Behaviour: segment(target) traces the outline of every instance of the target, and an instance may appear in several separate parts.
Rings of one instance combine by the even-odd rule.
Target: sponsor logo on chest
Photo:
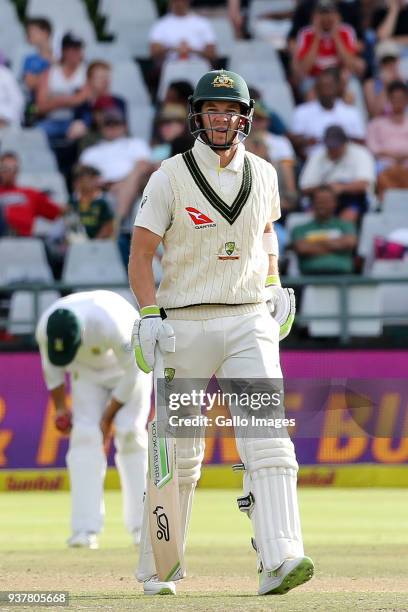
[[[185,207],[187,212],[194,225],[195,229],[202,229],[216,227],[216,223],[210,218],[206,215],[197,209],[192,207]]]

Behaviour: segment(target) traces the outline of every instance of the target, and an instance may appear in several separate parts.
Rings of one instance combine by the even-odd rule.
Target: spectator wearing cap
[[[190,0],[169,0],[169,12],[155,23],[149,35],[151,56],[160,66],[164,60],[190,59],[196,57],[201,57],[213,63],[216,57],[216,39],[209,20],[190,11]]]
[[[375,183],[375,163],[371,154],[365,146],[350,142],[343,128],[339,126],[329,126],[325,132],[323,140],[324,144],[311,154],[304,166],[299,181],[300,188],[305,195],[312,195],[314,190],[321,184],[329,185],[338,198],[338,212],[342,219],[350,221],[358,221],[362,214],[366,211],[369,197],[373,190]]]
[[[75,108],[74,115],[74,119],[68,131],[67,135],[69,139],[76,140],[83,138],[91,130],[95,129],[99,132],[100,120],[101,115],[105,110],[118,109],[126,118],[127,112],[126,101],[122,98],[112,94],[111,88],[112,72],[110,64],[101,60],[97,60],[90,63],[87,69],[87,84],[89,95],[88,99],[79,106]]]
[[[178,104],[172,104],[168,103],[163,105],[156,120],[157,124],[154,130],[156,134],[156,138],[152,150],[152,159],[156,162],[160,162],[178,153],[182,153],[190,149],[193,145],[194,141],[187,127],[187,112],[185,106]]]
[[[399,61],[400,53],[399,46],[391,40],[386,40],[379,43],[376,48],[375,52],[377,64],[377,70],[374,76],[365,81],[363,87],[367,109],[370,117],[375,117],[390,113],[390,108],[386,89],[391,82],[402,79],[399,69]]]
[[[79,160],[81,164],[93,166],[100,172],[102,181],[116,201],[116,217],[120,223],[129,213],[137,195],[142,177],[150,165],[151,150],[144,140],[129,136],[125,117],[119,109],[109,109],[104,112],[102,123],[102,141],[84,150],[81,155]]]
[[[336,214],[337,203],[336,194],[329,185],[321,185],[314,189],[312,203],[313,219],[305,224],[298,225],[293,229],[291,239],[293,248],[298,258],[299,268],[302,274],[349,274],[353,272],[353,252],[357,243],[356,229],[354,224],[339,218]]]
[[[353,74],[362,75],[365,67],[364,60],[358,56],[358,44],[354,29],[349,25],[341,22],[341,16],[334,0],[318,0],[312,15],[312,24],[304,28],[299,32],[294,56],[293,69],[295,81],[301,80],[300,90],[304,96],[313,87],[316,77],[328,68],[346,69]]]
[[[331,125],[338,125],[342,127],[349,138],[361,142],[365,141],[365,127],[360,113],[357,108],[342,101],[339,97],[339,85],[338,74],[333,70],[327,70],[317,77],[316,86],[317,99],[301,104],[295,108],[292,126],[292,141],[299,155],[303,158],[311,153],[321,141],[326,128]]]
[[[376,158],[378,175],[377,189],[381,199],[386,189],[408,189],[408,87],[403,81],[394,81],[386,88],[391,111],[388,116],[378,117],[369,122],[367,133],[367,146]]]
[[[37,94],[36,103],[39,114],[44,117],[38,124],[46,133],[52,146],[56,145],[65,138],[70,125],[74,117],[74,108],[86,101],[89,96],[89,88],[85,85],[86,73],[83,61],[83,41],[70,33],[66,33],[62,40],[62,55],[60,63],[52,65],[47,71],[41,74]]]
[[[251,132],[246,142],[246,148],[271,162],[277,170],[281,192],[282,208],[285,212],[295,208],[297,201],[297,194],[295,172],[295,154],[290,140],[285,136],[281,136],[273,134],[269,131],[269,110],[258,100],[255,104]],[[262,154],[261,149],[263,144],[266,149]]]
[[[6,233],[19,236],[31,236],[33,230],[35,219],[38,217],[54,220],[60,216],[65,212],[64,208],[56,203],[44,193],[35,189],[18,185],[19,161],[17,155],[11,151],[2,153],[0,160],[0,208],[2,212],[3,222],[6,227]]]
[[[405,56],[408,52],[406,50],[408,46],[408,5],[406,0],[387,0],[387,2],[383,2],[383,6],[377,9],[374,13],[372,19],[372,27],[375,31],[379,41],[390,40],[401,46],[401,49],[405,48]]]
[[[70,210],[79,217],[80,222],[85,231],[89,239],[101,239],[112,238],[114,234],[114,215],[110,203],[101,188],[101,180],[100,172],[95,168],[91,166],[84,166],[78,165],[74,171],[74,192],[70,202]]]
[[[34,98],[39,85],[40,75],[49,69],[53,61],[53,55],[51,38],[52,34],[52,27],[49,20],[42,17],[28,19],[25,25],[26,38],[28,43],[35,48],[35,52],[29,54],[24,58],[22,68],[22,78],[29,94],[30,100]]]

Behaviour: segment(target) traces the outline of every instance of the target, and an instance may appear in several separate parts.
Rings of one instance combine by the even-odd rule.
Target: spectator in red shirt
[[[325,70],[334,67],[347,70],[355,74],[362,75],[365,65],[363,60],[357,56],[358,50],[358,45],[354,29],[350,26],[341,22],[341,17],[336,3],[332,0],[319,0],[313,12],[312,25],[304,28],[300,31],[298,36],[293,67],[295,80],[301,81],[301,92],[304,96],[313,85],[315,77]]]
[[[17,155],[12,152],[5,152],[0,157],[0,209],[3,220],[3,233],[21,236],[31,236],[36,217],[42,217],[48,219],[53,220],[65,213],[65,209],[55,203],[44,193],[35,189],[17,186],[17,178],[19,170],[19,163]]]

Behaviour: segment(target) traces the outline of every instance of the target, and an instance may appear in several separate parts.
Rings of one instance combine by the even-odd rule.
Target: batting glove
[[[272,317],[277,321],[280,326],[279,340],[282,340],[288,336],[294,322],[296,310],[296,302],[293,288],[281,288],[279,277],[276,275],[270,275],[267,277],[265,290],[267,306]]]
[[[148,373],[152,371],[155,363],[155,346],[158,341],[161,352],[175,352],[175,336],[174,331],[170,325],[162,320],[159,307],[155,305],[143,307],[140,312],[141,318],[136,321],[133,327],[132,336],[132,346],[134,351],[137,364],[142,371]]]

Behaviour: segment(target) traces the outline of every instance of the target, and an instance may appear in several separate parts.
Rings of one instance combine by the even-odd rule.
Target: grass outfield
[[[197,612],[270,610],[295,612],[318,611],[383,610],[408,611],[408,489],[301,489],[300,499],[306,550],[316,563],[316,576],[312,581],[284,596],[256,597],[255,553],[250,548],[250,522],[236,507],[234,491],[200,490],[196,496],[187,553],[188,578],[179,584],[177,598],[168,596],[148,598],[141,595],[141,587],[132,577],[137,555],[122,525],[120,495],[115,490],[106,493],[106,526],[97,551],[65,549],[64,541],[68,534],[69,510],[69,493],[5,493],[0,495],[0,590],[68,590],[71,594],[71,610],[107,610],[120,611],[129,610],[192,611]],[[47,610],[51,608],[10,607],[0,604],[0,610]]]

